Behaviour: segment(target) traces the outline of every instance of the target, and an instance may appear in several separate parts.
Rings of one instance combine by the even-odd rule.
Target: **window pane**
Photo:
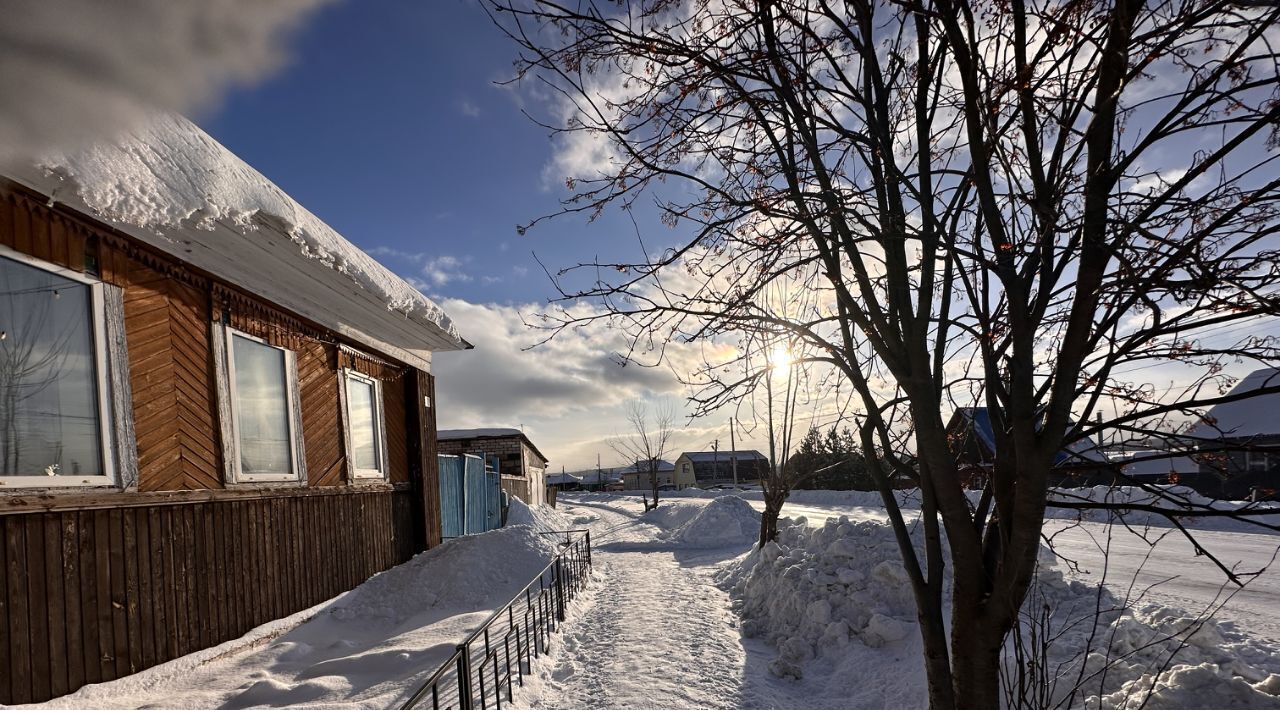
[[[291,474],[292,470],[285,351],[239,336],[233,336],[233,359],[235,374],[236,399],[235,403],[238,426],[240,465],[243,474]]]
[[[93,329],[91,287],[9,258],[0,257],[0,450],[0,475],[104,475]]]
[[[352,377],[347,377],[347,398],[353,466],[358,470],[380,470],[378,450],[380,443],[377,433],[376,410],[374,403],[374,384]]]

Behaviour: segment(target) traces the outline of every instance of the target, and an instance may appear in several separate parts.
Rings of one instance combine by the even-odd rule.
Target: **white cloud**
[[[443,286],[451,282],[467,282],[472,280],[471,276],[463,270],[464,260],[453,256],[444,255],[426,259],[421,272],[436,286]]]
[[[458,101],[457,106],[457,110],[464,116],[471,118],[476,118],[480,117],[481,113],[480,107],[469,99],[464,98]]]
[[[156,111],[194,112],[211,107],[229,87],[256,82],[280,67],[286,57],[287,35],[313,10],[328,0],[202,0],[193,3],[168,0],[0,0],[0,96],[7,97],[0,115],[0,160],[29,159],[54,149],[69,150],[120,129]]]

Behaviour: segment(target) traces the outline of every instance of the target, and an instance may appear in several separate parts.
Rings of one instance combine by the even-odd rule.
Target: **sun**
[[[770,368],[775,369],[785,369],[790,367],[794,362],[794,358],[789,348],[783,343],[777,343],[770,353],[768,359]]]

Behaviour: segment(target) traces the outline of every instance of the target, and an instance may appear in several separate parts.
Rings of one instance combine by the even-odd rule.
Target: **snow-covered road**
[[[1190,542],[1173,528],[1151,528],[1145,536],[1153,545],[1123,526],[1094,522],[1072,523],[1053,519],[1046,522],[1045,534],[1050,536],[1058,553],[1079,566],[1069,575],[1093,584],[1102,579],[1121,599],[1127,595],[1135,601],[1150,601],[1181,608],[1194,613],[1204,611],[1217,601],[1226,603],[1215,617],[1230,622],[1259,638],[1280,642],[1280,618],[1275,613],[1280,597],[1280,564],[1249,580],[1246,587],[1237,591],[1227,586],[1224,574],[1206,557],[1196,555]],[[1280,535],[1199,530],[1193,532],[1202,545],[1229,567],[1242,572],[1260,569],[1270,564],[1280,547]],[[821,525],[829,518],[888,520],[881,508],[787,503],[783,516],[804,517],[812,524]],[[763,511],[763,502],[752,501],[753,506]]]

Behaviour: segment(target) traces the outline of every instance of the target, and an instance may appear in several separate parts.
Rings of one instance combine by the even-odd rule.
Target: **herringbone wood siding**
[[[216,411],[208,295],[139,264],[131,267],[125,292],[125,319],[139,461],[139,489],[145,491],[160,490],[209,489],[222,487],[220,445],[215,416]]]
[[[340,379],[336,367],[336,348],[320,342],[308,342],[298,353],[297,359],[303,430],[304,435],[309,486],[332,486],[343,485],[345,480],[345,455],[343,449],[344,436],[339,404]]]

